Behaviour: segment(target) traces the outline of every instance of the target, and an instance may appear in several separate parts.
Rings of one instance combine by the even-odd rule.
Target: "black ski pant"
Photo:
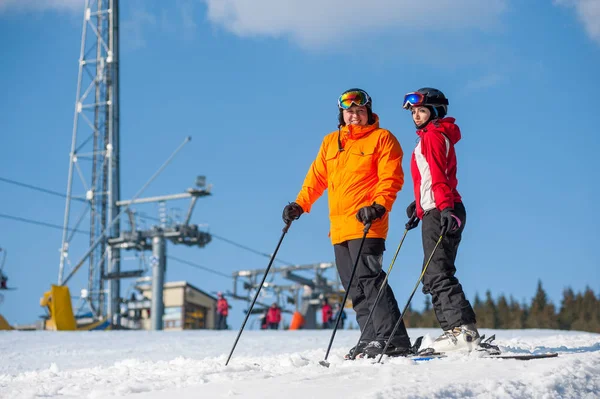
[[[400,316],[400,311],[391,287],[387,284],[374,310],[368,325],[366,323],[369,314],[375,303],[377,295],[386,275],[382,270],[383,253],[385,249],[385,240],[377,238],[366,238],[360,256],[352,283],[349,288],[351,273],[357,258],[362,239],[349,240],[334,246],[336,265],[344,289],[349,291],[349,295],[352,300],[353,307],[357,315],[357,321],[363,335],[363,340],[388,340],[394,327]],[[403,321],[390,342],[396,347],[410,348],[410,341]]]
[[[442,329],[449,330],[455,327],[476,322],[476,316],[470,303],[465,297],[462,287],[455,275],[456,271],[455,261],[462,234],[466,223],[466,211],[463,203],[454,203],[454,211],[462,223],[460,228],[456,231],[447,233],[436,250],[423,277],[423,293],[432,295],[432,302],[434,311]],[[422,219],[422,236],[424,255],[424,266],[435,247],[441,233],[441,214],[439,210],[433,209],[426,212]]]
[[[226,320],[227,316],[217,313],[217,318],[216,329],[219,330],[223,330],[227,329],[227,325]]]

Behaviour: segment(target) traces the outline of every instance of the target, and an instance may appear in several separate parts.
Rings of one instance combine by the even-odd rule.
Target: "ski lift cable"
[[[167,258],[199,269],[227,278],[232,278],[232,276],[209,268],[189,261],[185,260],[169,255],[167,255]]]
[[[48,194],[64,198],[68,198],[68,196],[64,194],[54,191],[20,182],[6,178],[0,177],[0,181],[34,190]],[[86,202],[86,200],[82,198],[78,197],[73,197],[72,195],[71,199],[83,202]]]
[[[63,230],[63,226],[35,220],[31,219],[14,216],[0,213],[0,217],[13,220],[31,224]],[[69,231],[85,234],[89,234],[89,231],[82,230],[76,229],[69,229]]]
[[[0,218],[4,218],[22,222],[62,230],[63,228],[62,226],[35,220],[8,215],[0,213]],[[223,277],[230,278],[233,276],[228,275],[194,263],[192,262],[177,258],[172,256],[167,256],[170,258],[181,263],[207,271],[218,275]],[[86,231],[73,229],[75,230],[71,230],[78,233],[90,234]]]
[[[67,195],[51,190],[25,183],[20,182],[2,177],[0,177],[0,181],[16,185],[63,198],[68,198]],[[237,247],[265,257],[270,258],[270,254],[254,249],[221,236],[211,233],[214,238],[221,240]],[[54,228],[58,228],[62,230],[64,226],[60,226],[52,224],[8,215],[0,214],[1,217],[44,226]],[[140,212],[140,216],[151,220],[160,221],[160,219],[153,217],[142,212]],[[290,262],[277,258],[274,260],[286,265],[292,266],[295,264]],[[75,232],[89,234],[89,231],[78,230],[77,228],[68,230]],[[71,197],[72,199],[85,202],[84,199],[77,197]]]

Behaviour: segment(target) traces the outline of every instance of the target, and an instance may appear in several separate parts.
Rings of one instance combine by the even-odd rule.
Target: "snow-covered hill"
[[[357,331],[347,330],[338,332],[329,357],[330,368],[321,367],[318,362],[323,359],[331,331],[245,331],[228,366],[225,361],[235,338],[237,331],[142,332],[138,331],[58,333],[44,332],[0,332],[0,398],[104,398],[123,397],[140,399],[243,398],[362,398],[600,398],[600,334],[547,330],[482,330],[486,335],[495,334],[503,352],[526,353],[560,352],[559,358],[527,361],[484,359],[471,355],[460,355],[424,362],[416,362],[404,358],[384,359],[384,364],[375,364],[370,360],[344,361],[343,356],[358,338]],[[425,334],[425,345],[439,333],[433,329],[408,329],[412,339]]]

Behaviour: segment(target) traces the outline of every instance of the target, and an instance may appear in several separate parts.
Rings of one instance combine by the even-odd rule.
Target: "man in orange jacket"
[[[295,201],[284,207],[283,220],[287,224],[299,218],[302,213],[309,212],[315,201],[328,189],[330,224],[330,237],[333,244],[337,269],[344,287],[349,292],[364,339],[355,347],[350,350],[349,357],[354,353],[374,357],[382,353],[383,348],[400,316],[400,312],[391,287],[386,286],[367,326],[366,321],[386,275],[382,270],[382,261],[388,229],[388,214],[405,180],[401,164],[403,155],[402,149],[396,138],[390,131],[380,128],[378,116],[372,112],[372,99],[363,89],[349,89],[338,98],[339,118],[338,130],[327,135],[323,140],[318,154],[308,171],[301,190]],[[410,349],[410,342],[405,326],[401,323],[385,354],[392,356],[407,355]],[[353,280],[350,285],[350,276],[358,255],[364,227],[368,223],[372,224],[364,244]]]

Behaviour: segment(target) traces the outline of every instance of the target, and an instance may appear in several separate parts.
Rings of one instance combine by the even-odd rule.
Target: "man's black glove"
[[[372,203],[374,204],[370,206],[366,206],[362,208],[357,212],[356,217],[359,221],[365,225],[372,222],[377,219],[381,218],[386,212],[385,207],[376,203]]]
[[[304,211],[303,210],[301,206],[295,202],[291,202],[293,203],[290,203],[284,207],[282,217],[285,224],[290,224],[293,220],[297,220]]]
[[[460,228],[462,224],[462,222],[454,212],[453,209],[448,207],[441,211],[441,235],[444,236],[448,233],[454,232]]]
[[[408,230],[412,230],[418,226],[420,221],[417,215],[416,210],[416,202],[414,201],[407,207],[406,212],[409,219],[407,223],[405,224],[405,228]]]

